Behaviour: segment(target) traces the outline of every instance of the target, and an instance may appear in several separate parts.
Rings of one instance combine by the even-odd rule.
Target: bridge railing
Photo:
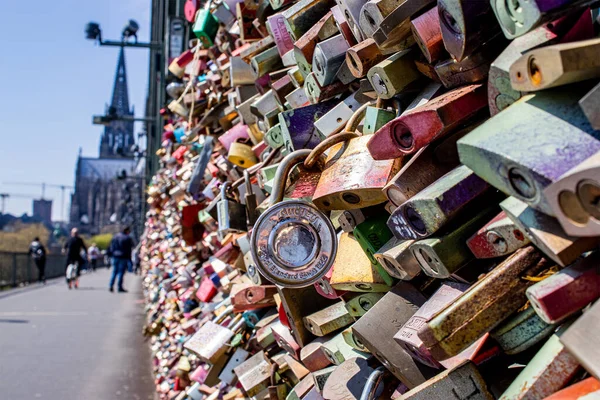
[[[37,281],[38,277],[38,271],[33,260],[30,255],[26,253],[10,252],[0,252],[0,287],[15,287],[20,285]],[[46,279],[49,279],[64,276],[65,272],[65,265],[66,259],[64,255],[52,254],[47,255],[45,273]]]

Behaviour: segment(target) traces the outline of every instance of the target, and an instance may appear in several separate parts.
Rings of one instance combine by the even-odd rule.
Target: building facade
[[[75,171],[75,189],[71,198],[70,223],[73,227],[78,227],[83,234],[115,233],[124,225],[133,225],[140,217],[138,208],[141,199],[143,182],[143,171],[137,170],[138,161],[134,153],[134,122],[116,119],[106,126],[100,139],[99,157],[95,158],[82,156],[80,151]],[[118,60],[111,104],[105,108],[107,115],[134,117],[134,110],[129,104],[125,59],[123,49],[121,49]]]

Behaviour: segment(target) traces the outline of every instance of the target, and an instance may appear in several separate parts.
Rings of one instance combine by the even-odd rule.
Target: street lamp
[[[159,51],[162,49],[162,45],[156,42],[140,43],[137,39],[137,31],[139,30],[139,26],[137,22],[133,20],[129,20],[128,24],[123,28],[121,41],[102,40],[102,32],[99,24],[95,22],[90,22],[86,25],[85,30],[86,39],[95,41],[97,43],[101,46],[131,47],[148,48]],[[134,38],[133,42],[128,41],[129,38]]]

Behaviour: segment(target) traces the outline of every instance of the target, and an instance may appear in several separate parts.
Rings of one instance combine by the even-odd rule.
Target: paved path
[[[154,399],[154,387],[151,369],[149,348],[141,333],[144,317],[141,296],[141,278],[128,273],[124,282],[130,293],[108,293],[109,270],[103,269],[91,274],[82,275],[79,290],[68,290],[63,278],[52,280],[45,286],[33,286],[0,293],[0,399],[12,400],[48,399],[53,400],[83,400]]]

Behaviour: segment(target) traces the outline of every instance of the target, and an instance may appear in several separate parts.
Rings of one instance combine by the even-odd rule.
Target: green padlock
[[[369,106],[366,110],[365,119],[363,125],[363,135],[373,134],[377,131],[384,125],[396,117],[396,113],[389,111],[385,109]]]
[[[264,137],[264,140],[267,145],[273,149],[276,149],[283,146],[283,138],[282,133],[281,126],[278,122],[269,129]]]
[[[193,31],[196,36],[202,43],[204,48],[208,48],[212,46],[218,30],[219,25],[218,21],[207,9],[198,10],[193,27]]]
[[[394,281],[373,255],[394,236],[387,226],[388,215],[384,214],[379,216],[375,216],[357,225],[353,231],[354,236],[357,240],[361,247],[365,252],[369,259],[383,279],[386,284],[391,286]]]

